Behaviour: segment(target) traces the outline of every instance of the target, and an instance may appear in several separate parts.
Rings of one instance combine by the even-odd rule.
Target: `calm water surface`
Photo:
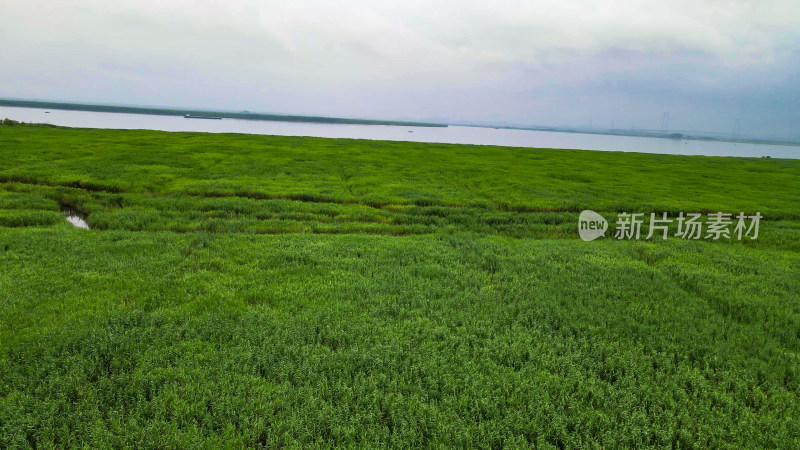
[[[85,215],[82,213],[72,208],[66,206],[62,206],[61,211],[64,216],[69,223],[77,228],[88,229],[90,228],[88,224],[85,219]]]
[[[186,131],[322,137],[465,144],[616,151],[692,155],[791,158],[800,159],[800,146],[790,146],[668,139],[555,132],[499,129],[461,126],[439,127],[422,127],[304,123],[231,119],[214,120],[188,119],[178,116],[165,116],[75,111],[49,110],[30,108],[0,107],[0,119],[5,118],[26,122],[45,123],[73,127],[119,129],[143,129],[169,131]]]

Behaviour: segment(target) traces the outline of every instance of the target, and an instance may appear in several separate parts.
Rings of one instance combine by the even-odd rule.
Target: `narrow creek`
[[[65,205],[61,205],[61,211],[64,216],[69,223],[78,228],[86,229],[90,228],[86,220],[86,214],[83,213],[71,207]]]

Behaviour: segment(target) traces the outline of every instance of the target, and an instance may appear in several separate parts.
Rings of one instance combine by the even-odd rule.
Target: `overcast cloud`
[[[738,119],[744,134],[800,138],[800,4],[797,0],[665,1],[618,0],[614,1],[351,1],[76,1],[0,0],[0,97],[6,97],[358,117],[577,126],[659,128],[663,112],[669,112],[671,129],[730,133]]]

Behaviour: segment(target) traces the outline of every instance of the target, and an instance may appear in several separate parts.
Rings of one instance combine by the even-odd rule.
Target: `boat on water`
[[[187,114],[183,117],[185,118],[198,119],[207,119],[220,120],[223,118],[221,117],[211,116],[195,115]]]

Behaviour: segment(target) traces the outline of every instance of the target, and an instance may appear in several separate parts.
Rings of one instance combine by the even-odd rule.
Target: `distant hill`
[[[137,107],[87,104],[22,100],[0,99],[0,106],[22,107],[48,109],[119,113],[155,115],[176,116],[184,116],[188,114],[194,116],[212,116],[225,118],[249,120],[299,122],[345,124],[430,127],[447,127],[447,124],[440,124],[423,122],[378,120],[313,116],[263,114],[246,112],[228,112],[204,110],[176,109]]]

